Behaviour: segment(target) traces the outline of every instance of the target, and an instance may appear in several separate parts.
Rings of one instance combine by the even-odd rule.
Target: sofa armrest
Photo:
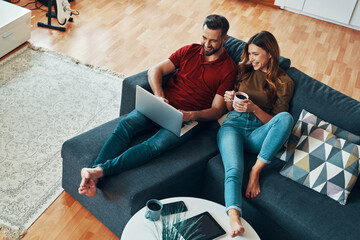
[[[152,92],[151,88],[149,84],[147,74],[147,70],[142,72],[141,72],[132,76],[128,77],[123,80],[122,89],[122,93],[120,107],[120,116],[121,116],[130,112],[135,108],[135,106],[136,84],[142,87],[150,92]],[[174,73],[174,72],[171,73],[163,77],[163,85],[164,87],[170,78]]]
[[[139,85],[148,90],[150,89],[150,88],[147,77],[147,71],[143,71],[135,75],[128,77],[123,80],[122,89],[122,93],[120,107],[120,116],[121,116],[130,112],[135,108],[135,99],[136,85]]]

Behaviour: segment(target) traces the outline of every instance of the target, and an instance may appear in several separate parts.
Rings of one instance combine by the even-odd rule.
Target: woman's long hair
[[[241,57],[242,61],[238,65],[238,74],[235,83],[235,89],[239,89],[238,88],[241,82],[249,78],[251,74],[254,70],[249,60],[249,54],[248,49],[250,44],[253,44],[261,48],[271,55],[268,63],[266,75],[266,83],[264,87],[265,92],[270,100],[273,101],[276,95],[276,83],[280,82],[279,75],[284,71],[279,67],[280,53],[279,47],[277,41],[274,36],[270,32],[266,31],[261,31],[249,39],[245,46]]]

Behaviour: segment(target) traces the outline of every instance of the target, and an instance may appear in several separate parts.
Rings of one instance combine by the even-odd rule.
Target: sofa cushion
[[[299,141],[294,152],[294,157],[286,163],[280,172],[282,175],[287,177],[322,194],[326,195],[344,205],[359,175],[359,154],[360,146],[352,143],[344,139],[338,138],[331,133],[323,129],[308,123],[302,122],[297,126],[301,134]]]
[[[86,167],[91,167],[102,147],[115,128],[120,118],[111,121],[67,141],[63,145],[61,153],[63,160],[63,170],[62,187],[69,193],[120,238],[124,226],[133,214],[143,207],[148,199],[155,198],[159,199],[177,196],[199,196],[202,183],[202,173],[208,160],[217,154],[218,150],[216,142],[216,135],[219,125],[215,122],[200,125],[199,133],[182,145],[164,153],[156,157],[148,163],[142,166],[124,172],[120,174],[108,177],[99,183],[98,194],[95,198],[90,198],[86,196],[79,195],[77,191],[81,179],[80,174],[81,168]],[[144,140],[157,130],[156,129],[142,134],[135,138],[131,145],[136,144]]]
[[[246,42],[243,41],[235,38],[231,36],[229,36],[227,41],[225,42],[224,46],[227,52],[237,65],[241,60],[241,56],[243,52]],[[286,70],[290,68],[291,63],[290,59],[280,56],[280,60],[279,64],[282,69]]]

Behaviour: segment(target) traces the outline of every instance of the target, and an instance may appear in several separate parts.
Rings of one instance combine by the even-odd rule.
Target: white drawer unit
[[[25,8],[0,0],[0,57],[2,57],[11,51],[25,42],[30,39],[31,31],[31,25],[30,21],[31,15],[31,11]]]

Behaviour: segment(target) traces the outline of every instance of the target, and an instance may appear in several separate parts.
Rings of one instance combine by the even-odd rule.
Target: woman
[[[281,147],[289,136],[293,125],[293,118],[287,111],[293,94],[294,84],[290,77],[279,67],[279,60],[280,58],[279,47],[275,38],[270,32],[263,31],[250,38],[245,47],[242,56],[242,61],[238,64],[239,72],[235,82],[235,90],[225,92],[224,97],[227,107],[230,112],[219,131],[217,139],[225,170],[225,196],[226,210],[229,216],[232,230],[231,236],[234,237],[242,234],[244,231],[240,218],[242,213],[241,191],[242,185],[242,178],[244,170],[244,149],[249,152],[258,154],[257,159],[250,173],[248,185],[246,191],[246,197],[256,198],[260,192],[259,177],[262,168],[270,163],[273,157]],[[240,101],[234,101],[235,91],[238,91],[245,92],[250,98]]]

